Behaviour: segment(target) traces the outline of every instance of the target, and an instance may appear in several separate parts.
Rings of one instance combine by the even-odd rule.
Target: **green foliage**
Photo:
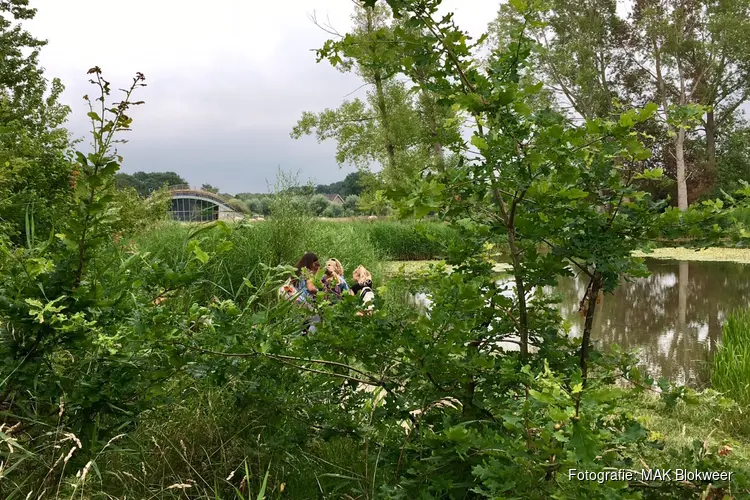
[[[317,217],[321,216],[326,209],[328,209],[331,204],[327,197],[321,194],[312,196],[309,200],[309,210],[311,214]]]
[[[129,235],[139,233],[167,219],[171,208],[171,196],[168,190],[162,189],[152,193],[148,198],[143,199],[134,188],[119,190],[116,197],[121,207],[119,214],[119,222],[112,228],[119,233]]]
[[[732,192],[742,187],[741,180],[750,181],[750,126],[745,122],[740,122],[734,129],[724,134],[718,144],[717,189],[727,192]]]
[[[126,333],[132,308],[133,290],[138,292],[141,302],[148,296],[149,289],[138,290],[137,275],[151,265],[114,242],[115,232],[136,230],[132,220],[139,210],[132,206],[122,210],[127,198],[118,201],[114,189],[114,175],[119,167],[119,159],[110,153],[116,133],[128,128],[132,119],[126,114],[135,103],[130,101],[130,94],[142,84],[143,76],[138,73],[121,103],[107,107],[110,86],[97,67],[90,72],[99,91],[99,112],[94,111],[94,103],[89,99],[94,136],[94,151],[89,154],[77,153],[79,175],[69,210],[58,213],[58,233],[37,234],[34,218],[27,215],[27,247],[2,246],[2,279],[0,283],[0,313],[3,319],[0,329],[0,355],[4,360],[1,376],[0,397],[13,410],[29,415],[39,422],[38,428],[27,431],[37,435],[48,425],[64,426],[79,435],[86,445],[95,448],[100,436],[111,436],[114,429],[133,421],[145,401],[133,395],[153,393],[153,383],[162,376],[153,371],[143,376],[142,367],[154,365],[153,352]]]
[[[381,156],[390,167],[393,181],[360,197],[360,205],[422,219],[432,212],[439,221],[322,223],[308,212],[312,189],[280,173],[268,220],[188,225],[169,222],[138,228],[133,191],[117,193],[114,178],[122,160],[111,153],[116,133],[130,127],[131,92],[144,83],[139,73],[121,104],[107,106],[110,85],[95,67],[90,72],[101,97],[91,104],[94,151],[75,155],[80,173],[68,210],[60,211],[57,231],[39,233],[32,212],[24,213],[24,245],[0,239],[0,376],[2,495],[24,498],[32,491],[67,497],[342,498],[676,498],[748,494],[747,467],[733,484],[700,482],[571,481],[569,469],[597,472],[640,468],[645,455],[652,464],[732,471],[737,464],[699,442],[662,451],[663,443],[633,411],[645,391],[658,389],[666,412],[701,401],[694,391],[643,374],[634,355],[597,353],[590,340],[599,292],[613,292],[622,280],[644,276],[645,268],[632,250],[647,248],[655,234],[690,235],[699,245],[727,237],[742,243],[750,233],[727,209],[742,210],[750,197],[748,185],[724,200],[709,200],[684,212],[666,209],[639,186],[660,180],[664,171],[646,167],[650,154],[640,128],[652,118],[655,106],[623,110],[611,119],[596,118],[577,125],[544,103],[541,86],[528,75],[539,47],[524,31],[542,27],[537,5],[513,0],[514,15],[522,19],[483,65],[475,57],[476,44],[454,25],[452,15],[437,17],[439,0],[388,0],[397,22],[381,4],[376,11],[358,11],[365,29],[326,44],[319,54],[337,65],[355,67],[373,86]],[[376,293],[370,310],[359,297],[346,295],[334,302],[320,291],[311,311],[279,298],[278,291],[302,253],[339,258],[347,275],[359,264],[371,269]],[[398,124],[387,98],[408,96],[393,76],[405,73],[438,108],[474,120],[472,139],[448,134],[428,144],[453,151],[443,162],[435,149],[400,147],[413,131],[408,120]],[[570,338],[548,287],[575,271],[588,278],[589,288],[580,305],[586,319],[581,339]],[[423,258],[446,254],[453,272],[437,265],[416,277],[384,281],[379,264],[384,258]],[[511,259],[510,280],[499,280],[486,254],[490,245],[506,243]],[[427,292],[433,304],[428,314],[408,304],[411,291]],[[305,322],[313,314],[320,318],[315,334],[302,335]],[[121,232],[138,232],[126,243],[114,237]],[[321,290],[320,275],[309,278]]]
[[[360,197],[357,195],[350,195],[345,198],[343,208],[350,213],[357,213],[359,210]]]
[[[47,81],[38,62],[39,50],[47,43],[36,39],[23,29],[18,22],[34,18],[35,10],[28,7],[28,1],[14,0],[0,3],[0,58],[3,62],[0,72],[0,231],[8,235],[16,244],[22,240],[26,212],[33,215],[37,229],[47,234],[56,224],[57,215],[66,209],[71,199],[71,184],[70,138],[63,126],[71,109],[58,102],[64,88],[59,80]]]
[[[354,195],[360,195],[371,181],[372,174],[366,171],[359,170],[349,174],[343,180],[327,185],[318,185],[315,189],[315,193],[328,194],[338,194],[344,198]]]
[[[383,167],[378,175],[382,183],[392,186],[411,181],[426,167],[440,169],[443,165],[443,144],[452,140],[459,135],[459,123],[452,108],[425,86],[416,93],[408,87],[408,83],[396,77],[405,61],[418,61],[422,54],[411,46],[400,41],[398,32],[406,28],[390,19],[390,11],[384,3],[379,3],[374,9],[356,7],[353,16],[354,28],[338,43],[336,52],[327,58],[332,65],[343,71],[355,69],[370,88],[365,101],[359,98],[345,102],[336,109],[327,109],[319,113],[305,112],[290,134],[294,138],[315,134],[319,142],[333,138],[337,143],[336,159],[339,164],[350,163],[361,169],[369,169],[372,163],[378,163]],[[319,54],[319,60],[334,45],[328,41]]]
[[[216,194],[219,192],[219,189],[215,187],[210,184],[205,183],[201,186],[201,190],[207,191]]]
[[[167,186],[188,185],[187,181],[174,172],[144,172],[140,171],[133,174],[118,173],[115,178],[118,189],[134,188],[140,197],[145,198],[149,196],[153,193]]]
[[[334,218],[343,216],[345,213],[345,209],[340,205],[334,203],[330,203],[329,205],[321,214],[323,217]]]

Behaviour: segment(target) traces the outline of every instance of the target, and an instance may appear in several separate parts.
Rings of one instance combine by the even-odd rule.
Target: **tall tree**
[[[625,31],[625,22],[618,17],[616,10],[617,4],[616,0],[586,0],[574,4],[561,0],[553,0],[543,15],[544,25],[527,28],[538,44],[538,74],[557,94],[575,114],[584,119],[610,116],[613,112],[613,101],[618,95],[616,84],[618,69],[622,60],[621,48]],[[509,5],[503,4],[494,25],[495,43],[508,44],[507,38],[513,27],[526,21]]]
[[[28,7],[28,0],[0,0],[0,112],[0,224],[5,223],[10,234],[18,235],[25,222],[26,214],[33,215],[38,229],[47,231],[56,219],[56,207],[69,201],[72,166],[70,159],[70,140],[67,130],[63,126],[71,109],[59,103],[59,98],[64,88],[58,79],[48,82],[38,61],[39,50],[46,44],[22,29],[20,22],[33,18],[37,11]]]
[[[690,71],[690,56],[694,47],[700,43],[698,26],[691,3],[687,0],[638,0],[631,15],[630,30],[630,46],[633,59],[640,69],[640,74],[654,86],[654,95],[661,108],[661,114],[670,136],[676,165],[677,205],[680,210],[687,210],[688,200],[685,155],[685,143],[688,132],[694,130],[705,110],[699,103],[697,95],[703,76]]]
[[[618,15],[616,2],[609,0],[587,0],[574,6],[562,0],[554,0],[548,4],[540,25],[526,27],[540,45],[535,73],[538,78],[555,90],[558,100],[570,109],[572,117],[582,118],[607,117],[617,113],[621,105],[645,106],[650,100],[661,104],[661,120],[639,126],[652,136],[653,162],[657,162],[678,180],[678,204],[683,207],[713,183],[716,163],[716,142],[724,127],[730,127],[733,115],[748,96],[750,17],[747,0],[695,0],[641,1],[634,3],[628,20]],[[525,22],[509,4],[504,4],[491,28],[494,46],[508,45],[507,33]],[[698,128],[701,123],[705,132],[705,149]],[[704,114],[700,117],[696,105],[702,105]]]
[[[391,49],[400,42],[396,33],[404,27],[392,23],[390,12],[384,2],[378,2],[373,9],[357,6],[353,18],[354,26],[350,34],[341,35],[330,28],[326,28],[346,49],[330,62],[342,71],[356,71],[369,88],[364,100],[358,98],[344,102],[338,109],[327,109],[319,113],[305,112],[291,133],[294,139],[314,132],[319,140],[334,139],[338,142],[337,159],[339,164],[350,163],[364,169],[378,163],[383,167],[381,176],[386,184],[393,185],[413,179],[422,169],[421,165],[430,162],[436,167],[443,162],[442,143],[449,141],[448,136],[458,134],[458,123],[445,127],[446,120],[453,116],[450,109],[424,89],[415,97],[401,71],[402,58]],[[418,54],[405,53],[413,60],[418,59]]]
[[[710,176],[715,174],[716,164],[717,140],[726,128],[730,128],[734,122],[733,118],[740,106],[750,98],[750,2],[746,0],[696,0],[690,7],[697,33],[697,42],[691,46],[688,55],[689,69],[692,73],[692,78],[697,82],[696,99],[707,108],[702,123],[705,131],[706,147],[706,166]]]

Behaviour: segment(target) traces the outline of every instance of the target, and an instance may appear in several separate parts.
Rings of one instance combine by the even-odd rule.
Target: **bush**
[[[262,209],[260,201],[256,198],[247,198],[245,201],[246,206],[251,214],[262,214]]]
[[[310,213],[316,216],[320,216],[328,209],[331,204],[327,198],[323,195],[318,194],[311,197],[308,203]]]
[[[323,212],[321,215],[324,217],[333,218],[342,217],[344,214],[344,208],[340,205],[331,203]]]
[[[353,214],[359,212],[359,207],[360,197],[357,195],[351,195],[346,197],[343,205],[344,209],[348,211]]]
[[[119,220],[116,228],[127,235],[138,233],[169,219],[169,211],[171,204],[171,197],[169,191],[165,188],[160,189],[147,198],[141,198],[134,188],[128,188],[117,191],[117,201],[120,207]]]

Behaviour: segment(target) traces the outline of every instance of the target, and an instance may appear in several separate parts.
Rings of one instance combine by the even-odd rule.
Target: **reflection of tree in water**
[[[652,275],[648,278],[623,283],[612,295],[604,296],[597,310],[592,338],[605,346],[616,344],[626,350],[640,349],[640,357],[655,377],[664,376],[676,382],[702,386],[707,384],[705,364],[713,353],[720,338],[723,320],[737,307],[745,306],[747,293],[750,288],[750,266],[735,263],[685,262],[647,260]],[[563,294],[562,315],[573,324],[572,334],[580,336],[583,320],[578,314],[578,305],[588,282],[580,277],[563,279],[556,290]]]

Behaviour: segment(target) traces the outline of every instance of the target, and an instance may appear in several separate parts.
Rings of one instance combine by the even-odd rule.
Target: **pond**
[[[750,287],[750,265],[725,262],[689,262],[646,259],[651,277],[623,283],[613,294],[604,296],[597,308],[592,339],[603,350],[616,343],[624,350],[638,350],[640,359],[655,379],[664,376],[675,382],[703,388],[709,384],[709,363],[720,339],[723,321],[736,308],[747,306]],[[562,279],[556,290],[564,295],[561,307],[562,316],[572,324],[571,335],[581,336],[583,321],[578,312],[578,306],[587,285],[584,277]]]

